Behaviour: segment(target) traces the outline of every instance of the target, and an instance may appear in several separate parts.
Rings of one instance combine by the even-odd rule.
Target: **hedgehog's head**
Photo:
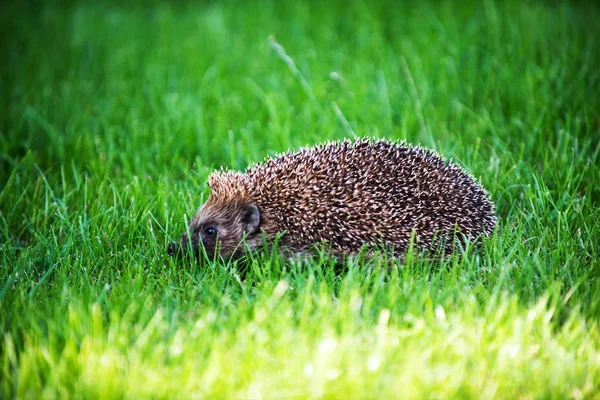
[[[201,245],[209,257],[220,256],[225,258],[240,257],[244,252],[244,245],[251,250],[256,247],[260,234],[260,226],[261,218],[259,208],[247,198],[243,183],[241,174],[226,172],[210,174],[208,181],[211,193],[207,201],[198,211],[190,223],[187,231],[183,233],[179,242],[172,243],[169,247],[169,254],[173,255],[177,254],[181,255],[190,252],[199,254]]]

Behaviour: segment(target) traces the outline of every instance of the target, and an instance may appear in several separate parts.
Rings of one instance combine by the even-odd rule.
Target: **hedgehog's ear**
[[[255,233],[258,229],[260,222],[260,213],[257,207],[253,204],[248,204],[244,206],[243,213],[242,221],[246,224],[245,232],[249,234]]]

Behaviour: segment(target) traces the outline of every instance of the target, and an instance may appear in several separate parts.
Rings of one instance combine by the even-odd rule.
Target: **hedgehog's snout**
[[[181,252],[181,247],[179,243],[175,241],[169,244],[167,248],[167,252],[169,256],[175,256],[180,254]]]
[[[174,241],[169,244],[167,248],[167,252],[169,256],[181,258],[182,257],[186,254],[188,250],[186,241]]]
[[[181,237],[179,241],[175,241],[170,243],[167,248],[167,253],[171,256],[182,257],[187,254],[190,249],[190,245],[193,250],[197,253],[198,245],[198,234],[193,234],[191,238],[191,244],[189,241],[188,234],[184,233]]]

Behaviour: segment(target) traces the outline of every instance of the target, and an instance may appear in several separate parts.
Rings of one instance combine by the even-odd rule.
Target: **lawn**
[[[0,398],[558,398],[600,398],[600,23],[600,8],[595,3],[558,1],[312,2],[253,1],[241,2],[91,1],[81,2],[2,2],[0,11]],[[491,193],[499,220],[497,231],[478,251],[457,254],[446,260],[430,260],[410,252],[402,263],[383,259],[349,259],[341,266],[328,257],[290,261],[275,253],[260,253],[244,264],[172,259],[166,251],[210,192],[205,182],[209,172],[222,167],[241,169],[268,156],[320,142],[369,135],[431,147],[469,170]]]

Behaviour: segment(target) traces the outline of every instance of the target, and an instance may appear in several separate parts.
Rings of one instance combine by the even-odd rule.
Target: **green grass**
[[[159,2],[3,3],[0,7],[1,56],[0,101],[0,398],[426,398],[596,398],[600,396],[600,95],[600,8],[584,2],[537,2],[519,2],[313,2]],[[291,263],[269,254],[254,258],[244,274],[237,266],[168,258],[165,246],[185,229],[185,223],[207,196],[206,175],[222,166],[239,169],[276,152],[356,135],[402,139],[436,149],[469,169],[491,193],[500,220],[497,232],[481,251],[437,263],[409,255],[403,265],[376,260],[351,260],[341,270],[325,257]]]

